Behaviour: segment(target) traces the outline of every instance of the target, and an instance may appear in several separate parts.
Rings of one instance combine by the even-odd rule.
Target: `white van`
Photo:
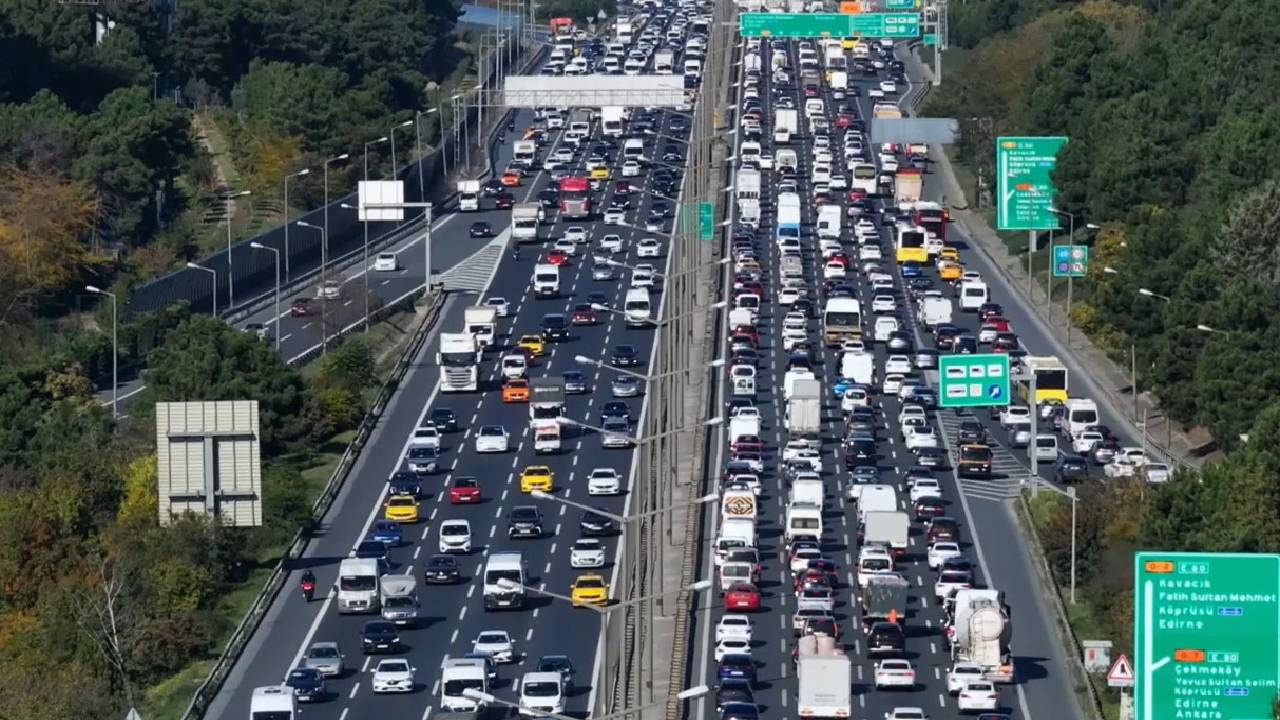
[[[347,558],[340,562],[338,577],[337,605],[339,613],[373,613],[379,611],[379,567],[377,558]]]
[[[716,565],[722,564],[729,551],[736,548],[757,547],[756,525],[754,520],[733,518],[722,520],[719,535],[716,542]]]
[[[970,281],[962,284],[960,290],[959,304],[962,312],[976,312],[981,306],[989,301],[989,290],[986,284],[981,281]]]
[[[648,290],[644,288],[632,288],[627,291],[624,302],[625,323],[630,327],[638,327],[650,325],[652,319],[651,315],[652,311],[650,297]]]
[[[756,394],[756,369],[749,365],[735,365],[730,369],[732,393],[735,396],[745,396],[754,397]]]
[[[565,698],[563,678],[558,671],[524,672],[520,686],[519,715],[526,717],[544,717],[548,715],[562,715],[565,711]]]
[[[820,541],[822,536],[822,505],[800,502],[788,505],[785,518],[784,538],[788,543],[797,538],[810,538]]]
[[[540,263],[535,265],[533,281],[535,296],[545,298],[554,298],[560,295],[560,281],[559,266],[548,263]]]
[[[624,143],[622,155],[624,160],[629,160],[642,161],[644,158],[645,146],[642,138],[628,138]]]
[[[798,479],[793,482],[789,491],[788,500],[789,504],[808,504],[822,507],[824,500],[824,488],[821,479]]]
[[[865,515],[869,512],[896,512],[900,511],[896,488],[891,485],[855,485],[850,486],[857,489],[856,502],[857,500],[859,523],[865,522]]]
[[[449,712],[474,712],[480,709],[479,702],[465,695],[465,690],[473,690],[487,694],[489,687],[487,662],[479,658],[446,658],[441,666],[440,698],[441,708]]]
[[[298,715],[297,700],[291,687],[283,685],[258,687],[253,690],[251,698],[250,720],[294,720]]]
[[[1092,400],[1083,398],[1069,398],[1065,405],[1065,419],[1069,435],[1072,439],[1077,438],[1088,426],[1100,424],[1099,415],[1097,404]]]
[[[695,78],[700,78],[702,71],[702,61],[698,59],[686,59],[683,64],[684,75]]]
[[[522,609],[525,603],[525,593],[523,587],[528,582],[522,553],[515,551],[490,553],[484,568],[482,591],[485,611],[497,609]]]
[[[840,367],[840,377],[862,385],[871,385],[874,381],[875,355],[871,353],[856,351],[848,351],[841,354]]]

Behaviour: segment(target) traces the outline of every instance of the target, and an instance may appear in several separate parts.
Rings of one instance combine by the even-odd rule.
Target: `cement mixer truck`
[[[1013,663],[1009,645],[1012,631],[1008,608],[1000,591],[989,589],[960,589],[946,601],[949,623],[946,629],[946,636],[949,642],[953,661],[963,661],[975,663],[983,668],[985,678],[993,682],[1008,683],[1013,681]]]

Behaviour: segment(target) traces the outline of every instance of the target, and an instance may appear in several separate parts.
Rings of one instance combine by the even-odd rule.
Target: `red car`
[[[829,578],[827,574],[820,570],[812,568],[807,568],[796,576],[793,589],[796,594],[800,593],[806,585],[815,584],[830,585]]]
[[[310,298],[298,298],[291,303],[290,312],[291,317],[305,317],[311,315],[313,310],[313,305]]]
[[[762,439],[757,436],[744,435],[740,437],[732,443],[732,451],[736,453],[748,451],[762,453],[764,450],[764,443]]]
[[[629,195],[632,189],[631,182],[624,180],[620,180],[615,183],[614,192],[617,195]]]
[[[994,352],[1007,353],[1018,349],[1018,339],[1016,334],[1009,332],[1004,333],[999,333],[996,337],[993,347]]]
[[[458,477],[453,482],[449,490],[449,497],[451,504],[478,503],[481,499],[481,494],[480,487],[477,480],[472,477]]]
[[[725,610],[736,610],[759,611],[761,607],[760,593],[756,586],[749,583],[735,583],[729,587],[725,595]]]
[[[827,262],[832,263],[836,263],[846,268],[850,267],[850,260],[844,254],[834,254],[827,259]]]
[[[1003,311],[1002,306],[997,303],[985,303],[978,309],[978,314],[980,322],[986,322],[989,317],[1001,315]]]
[[[848,192],[848,200],[853,201],[857,201],[864,200],[868,197],[866,191],[860,190],[852,190]]]
[[[990,325],[998,332],[1008,332],[1010,327],[1007,319],[999,315],[991,314],[983,321],[983,325]]]
[[[554,265],[561,266],[568,265],[570,258],[568,254],[559,250],[553,250],[547,254],[547,262]]]
[[[593,325],[597,324],[598,320],[597,314],[589,304],[579,304],[574,307],[571,317],[571,324],[576,325]]]
[[[732,335],[742,335],[751,339],[753,346],[759,345],[759,332],[754,326],[746,325],[740,325],[732,329]]]

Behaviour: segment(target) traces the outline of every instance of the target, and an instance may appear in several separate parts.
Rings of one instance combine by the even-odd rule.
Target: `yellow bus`
[[[1036,390],[1034,400],[1030,396],[1030,381],[1020,382],[1022,397],[1031,404],[1038,405],[1048,401],[1057,401],[1065,404],[1068,398],[1068,370],[1056,356],[1029,356],[1024,359],[1027,375],[1034,375]]]
[[[895,227],[896,241],[896,261],[900,264],[911,261],[923,264],[928,262],[928,251],[925,245],[926,235],[924,228],[905,223],[900,223]]]

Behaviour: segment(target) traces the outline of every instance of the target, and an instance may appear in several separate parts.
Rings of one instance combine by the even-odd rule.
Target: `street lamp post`
[[[118,419],[118,392],[119,388],[118,377],[118,314],[117,297],[114,293],[104,290],[92,285],[86,285],[85,290],[90,293],[109,297],[112,304],[112,345],[113,349],[112,360],[112,398],[111,405],[113,419]]]
[[[305,168],[295,173],[286,175],[283,182],[284,188],[284,270],[286,282],[290,279],[290,248],[289,229],[290,225],[289,218],[289,179],[309,175],[311,171],[310,168]]]
[[[1070,554],[1070,589],[1069,600],[1072,605],[1076,605],[1077,563],[1077,514],[1078,498],[1075,486],[1067,486],[1065,490],[1041,479],[1037,476],[1032,476],[1032,482],[1036,488],[1041,485],[1067,498],[1071,503],[1072,508]]]
[[[417,159],[417,171],[419,191],[419,200],[425,200],[425,193],[422,162],[424,158],[424,154],[421,131],[421,120],[423,116],[438,113],[438,108],[430,108],[422,112],[416,113],[413,123],[414,127]],[[441,131],[441,137],[443,137],[443,116],[440,117]],[[445,173],[447,180],[447,169]]]
[[[1171,302],[1173,298],[1156,293],[1147,288],[1143,287],[1137,290],[1138,294],[1142,295],[1142,296],[1161,300],[1165,302]]]
[[[327,277],[328,266],[327,245],[329,222],[329,165],[335,162],[349,160],[349,153],[343,153],[337,156],[327,159],[323,164],[323,224],[321,253],[322,257],[320,272],[321,287],[323,287]],[[324,317],[324,310],[322,305],[322,322]]]
[[[193,262],[186,262],[186,268],[193,269],[211,273],[212,293],[212,310],[211,314],[213,318],[218,318],[217,307],[217,274],[215,269],[203,266]]]
[[[365,308],[363,329],[366,333],[368,329],[368,310],[369,280],[368,275],[369,258],[368,254],[369,244],[369,221],[366,211],[366,218],[362,220],[363,228],[363,237],[364,297]],[[364,143],[363,164],[363,176],[365,183],[369,181],[368,159],[370,146],[383,142],[391,141],[394,157],[394,142],[393,133]],[[396,171],[393,166],[393,173]]]
[[[232,248],[233,234],[234,204],[231,199],[250,195],[252,190],[243,190],[228,195],[227,240],[227,268],[228,290],[228,309],[233,310],[235,305],[234,300],[234,272],[232,264]]]
[[[327,343],[329,335],[329,329],[327,323],[328,289],[327,282],[324,278],[323,272],[319,292],[322,320],[322,326],[321,330],[322,338],[322,356],[327,354]],[[328,235],[326,227],[319,226],[300,220],[295,223],[300,226],[315,230],[321,233],[322,248],[327,246],[327,239]]]
[[[281,255],[280,250],[264,245],[257,241],[250,241],[251,248],[270,252],[274,254],[275,268],[274,321],[275,346],[278,352],[281,346],[281,334],[280,327],[281,317],[280,310],[281,288]]]
[[[395,141],[395,130],[408,127],[415,125],[415,120],[407,120],[390,128],[388,136],[390,144],[392,164],[392,180],[397,179],[398,169]]]

